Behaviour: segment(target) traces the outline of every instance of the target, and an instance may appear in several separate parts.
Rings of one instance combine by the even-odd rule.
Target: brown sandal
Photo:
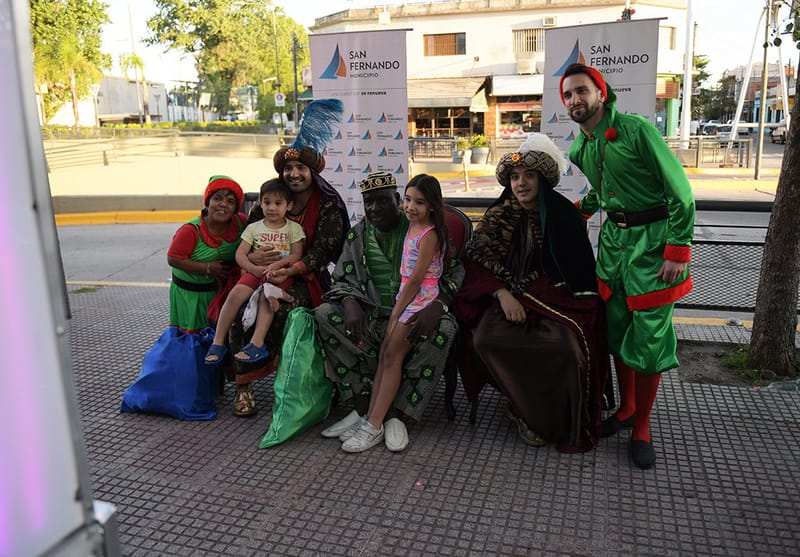
[[[257,414],[258,411],[256,406],[254,394],[250,384],[244,385],[237,385],[236,394],[234,401],[234,415],[238,417],[251,417]]]

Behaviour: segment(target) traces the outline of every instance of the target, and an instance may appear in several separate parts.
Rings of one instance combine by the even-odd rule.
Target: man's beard
[[[569,111],[569,115],[571,119],[575,122],[580,124],[585,122],[594,116],[599,109],[600,105],[600,101],[592,105],[588,104]],[[573,112],[573,110],[583,110],[583,115],[579,117],[576,117]]]

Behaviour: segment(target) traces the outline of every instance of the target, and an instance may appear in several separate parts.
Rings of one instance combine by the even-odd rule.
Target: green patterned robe
[[[368,395],[377,369],[379,353],[392,308],[381,304],[381,297],[370,273],[370,263],[367,253],[367,223],[363,220],[348,232],[343,250],[333,275],[334,284],[325,297],[326,302],[315,309],[318,331],[325,358],[328,377],[336,384],[343,399],[347,400],[355,394]],[[419,342],[413,346],[405,361],[400,389],[394,401],[394,407],[408,417],[420,420],[444,370],[457,329],[455,318],[449,313],[444,313],[432,338]],[[342,299],[349,296],[356,299],[365,310],[367,327],[362,338],[357,339],[345,333]],[[463,280],[464,271],[459,259],[451,258],[440,282],[440,297],[449,305]],[[399,261],[398,257],[384,258],[383,264],[389,259]],[[371,249],[370,257],[380,256]],[[397,248],[402,251],[402,241]]]

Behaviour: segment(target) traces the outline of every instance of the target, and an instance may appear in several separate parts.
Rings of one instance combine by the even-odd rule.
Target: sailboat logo
[[[570,131],[570,132],[565,138],[565,140],[571,141],[575,139],[575,135],[574,131]]]
[[[334,79],[347,77],[346,64],[340,53],[338,43],[329,64],[320,76],[320,79]]]
[[[558,122],[558,118],[556,113],[553,113],[553,115],[548,121],[548,123],[556,123]]]
[[[372,139],[372,136],[369,130],[367,130],[361,137],[361,139],[363,139],[367,140]]]
[[[581,51],[579,45],[579,39],[576,39],[576,41],[572,51],[562,66],[557,70],[553,74],[553,76],[562,76],[570,65],[577,63],[581,64],[585,64],[585,56]]]
[[[334,171],[335,173],[339,173],[343,172],[343,168],[341,164],[340,162]]]
[[[384,146],[378,154],[378,156],[383,157],[387,156],[387,151],[385,147]]]
[[[382,113],[380,117],[378,118],[377,122],[381,123],[385,123],[387,120],[385,113]]]
[[[364,168],[362,172],[365,174],[370,174],[368,173],[372,172],[372,169],[370,165],[371,164],[367,164],[365,168]]]
[[[403,139],[403,136],[402,131],[397,131],[399,132],[395,135],[394,139],[398,140]]]
[[[351,149],[349,153],[348,152],[348,156],[354,156],[356,155],[356,151],[354,147],[351,147]]]

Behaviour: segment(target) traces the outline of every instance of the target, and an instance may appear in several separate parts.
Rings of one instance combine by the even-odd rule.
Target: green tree
[[[150,32],[147,43],[164,45],[169,49],[182,50],[194,56],[203,91],[210,92],[212,96],[212,106],[221,113],[229,111],[233,89],[245,85],[258,86],[260,99],[272,94],[274,82],[267,79],[276,77],[284,91],[293,88],[293,69],[291,55],[292,35],[296,34],[302,47],[298,54],[298,70],[309,63],[307,35],[303,27],[285,14],[281,8],[266,0],[155,0],[157,13],[147,21]]]
[[[696,55],[693,60],[695,73],[693,83],[696,92],[692,102],[692,119],[697,120],[704,118],[709,109],[710,102],[713,96],[710,90],[703,86],[710,76],[706,68],[710,62],[709,56],[701,55]]]
[[[69,99],[72,103],[76,126],[78,100],[89,94],[91,86],[102,78],[102,70],[111,66],[110,56],[101,52],[101,29],[103,24],[109,21],[106,4],[99,0],[30,0],[31,28],[33,44],[35,77],[37,90],[41,94],[43,118],[45,122]]]

